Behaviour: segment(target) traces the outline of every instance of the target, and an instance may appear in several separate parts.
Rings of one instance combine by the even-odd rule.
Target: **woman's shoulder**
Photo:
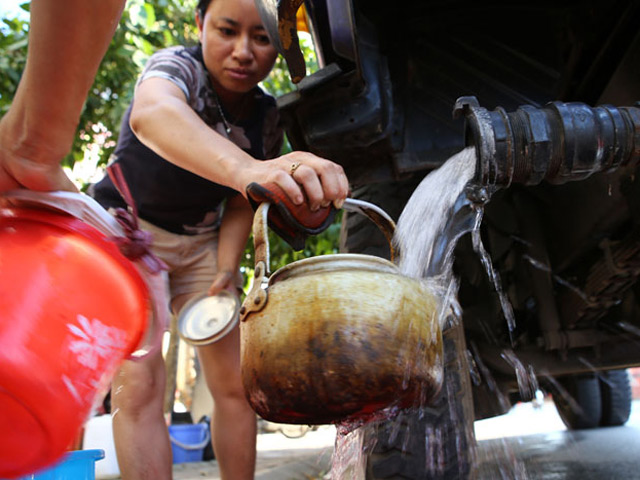
[[[199,58],[200,52],[199,47],[171,46],[158,51],[150,57],[140,77],[139,82],[152,77],[160,77],[171,81],[179,86],[188,98],[198,94],[201,84],[206,80],[206,76],[203,71],[204,67]]]
[[[148,64],[156,63],[160,61],[173,60],[179,61],[181,59],[190,63],[199,64],[201,55],[198,47],[176,46],[172,46],[170,47],[166,47],[157,51],[150,56]]]

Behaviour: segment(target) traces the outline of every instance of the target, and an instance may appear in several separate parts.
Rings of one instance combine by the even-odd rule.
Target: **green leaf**
[[[6,49],[7,52],[11,52],[22,49],[27,47],[28,43],[28,38],[23,38],[7,46]]]
[[[145,3],[144,5],[144,9],[146,18],[146,26],[149,31],[153,30],[156,23],[156,18],[155,11],[153,5],[149,3]]]
[[[152,30],[156,22],[155,10],[151,4],[147,2],[136,2],[129,5],[128,12],[131,23],[142,32],[148,32]]]

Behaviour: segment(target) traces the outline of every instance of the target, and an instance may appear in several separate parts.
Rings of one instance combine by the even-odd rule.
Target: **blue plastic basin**
[[[104,451],[100,449],[93,449],[91,450],[83,450],[73,451],[66,453],[62,460],[53,466],[31,475],[19,478],[21,480],[95,480],[95,462],[100,459],[104,458]]]

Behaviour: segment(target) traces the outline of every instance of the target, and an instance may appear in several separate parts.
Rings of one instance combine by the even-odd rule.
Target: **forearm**
[[[21,82],[12,103],[5,128],[11,128],[16,148],[21,150],[21,156],[38,163],[58,164],[70,148],[84,102],[119,20],[125,0],[38,0],[31,3],[31,21],[28,58]]]
[[[239,266],[251,229],[253,217],[253,212],[249,204],[244,198],[237,196],[232,199],[228,202],[220,228],[219,236],[218,255],[218,270],[231,272],[235,274]]]
[[[140,141],[168,161],[218,184],[232,188],[246,197],[246,187],[253,182],[264,184],[275,183],[298,205],[304,201],[303,191],[307,195],[311,208],[316,209],[321,205],[327,205],[333,201],[341,204],[349,190],[348,182],[343,170],[339,165],[306,152],[294,152],[269,161],[256,160],[221,134],[209,127],[189,106],[181,89],[170,81],[160,78],[147,78],[137,86],[130,122],[132,129]],[[296,166],[294,179],[292,165]]]
[[[165,96],[162,102],[148,102],[143,98],[136,98],[131,117],[131,127],[139,140],[163,158],[206,179],[242,192],[245,186],[238,181],[240,170],[251,168],[257,162],[248,154],[204,123],[185,101],[173,96]],[[145,84],[159,80],[153,78],[145,81]]]

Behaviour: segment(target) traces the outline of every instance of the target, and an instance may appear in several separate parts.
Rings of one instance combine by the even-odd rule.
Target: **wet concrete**
[[[640,432],[638,428],[619,427],[601,429],[585,432],[558,432],[484,441],[479,443],[479,456],[481,460],[479,475],[479,479],[504,479],[589,480],[640,479]]]
[[[625,426],[577,431],[567,431],[559,419],[552,404],[548,401],[538,412],[529,405],[520,407],[520,411],[516,411],[499,419],[488,420],[483,427],[491,426],[493,421],[496,429],[494,438],[487,438],[478,442],[478,457],[479,461],[478,480],[532,480],[536,479],[553,480],[640,480],[640,402],[635,401],[629,422]],[[502,422],[504,436],[498,437]],[[514,435],[520,422],[520,433]],[[485,428],[484,437],[488,436],[489,430]],[[509,423],[512,430],[504,430]]]
[[[630,419],[626,426],[585,431],[566,431],[551,401],[547,401],[537,408],[530,404],[518,404],[509,414],[491,419],[476,422],[475,429],[478,440],[478,467],[475,480],[640,480],[640,401],[634,402]],[[330,461],[335,430],[331,427],[326,426],[299,439],[289,439],[280,434],[273,433],[259,436],[256,480],[329,480]],[[174,465],[174,480],[220,479],[217,463],[213,462]]]

